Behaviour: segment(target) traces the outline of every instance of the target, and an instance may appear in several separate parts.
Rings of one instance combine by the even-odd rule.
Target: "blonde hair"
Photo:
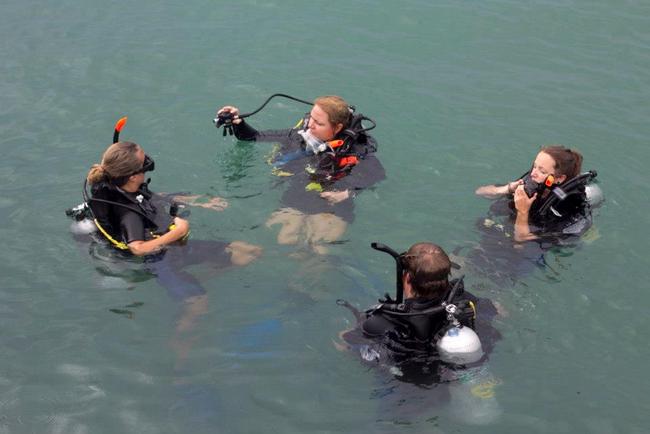
[[[91,184],[96,184],[103,181],[107,181],[132,175],[142,168],[142,164],[137,157],[137,152],[141,149],[138,145],[132,142],[117,142],[108,147],[104,153],[100,164],[93,164],[87,175],[87,181]]]
[[[349,106],[343,98],[333,95],[319,97],[314,100],[314,104],[319,106],[328,115],[330,124],[334,126],[342,124],[344,129],[348,126],[350,118],[350,113]]]

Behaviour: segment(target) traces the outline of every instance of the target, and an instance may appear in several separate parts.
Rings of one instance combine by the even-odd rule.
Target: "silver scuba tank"
[[[459,364],[459,365],[473,363],[481,359],[483,355],[482,345],[478,336],[471,328],[463,326],[453,326],[440,338],[436,344],[441,360],[448,363]]]
[[[90,234],[96,231],[97,229],[94,221],[88,218],[86,218],[81,220],[72,222],[70,228],[71,232],[78,235],[85,235]]]
[[[593,183],[585,185],[585,189],[586,197],[587,201],[593,209],[594,208],[600,206],[604,201],[604,195],[602,191],[598,185]]]

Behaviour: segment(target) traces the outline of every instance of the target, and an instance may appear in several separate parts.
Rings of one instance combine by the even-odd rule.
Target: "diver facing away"
[[[416,353],[423,352],[427,353],[437,351],[440,356],[449,360],[459,356],[449,348],[440,346],[449,331],[456,340],[465,339],[466,353],[462,355],[462,363],[472,363],[480,359],[483,355],[480,341],[473,330],[476,313],[476,299],[465,293],[462,278],[450,282],[451,260],[440,246],[431,243],[423,242],[412,245],[408,251],[398,256],[396,260],[401,271],[401,292],[399,288],[395,301],[386,300],[366,311],[366,318],[360,325],[365,336],[371,338],[386,338],[385,342],[399,342],[399,347]]]
[[[429,363],[438,364],[442,362],[459,365],[472,364],[484,357],[483,345],[474,330],[479,300],[483,309],[483,301],[465,291],[462,278],[449,280],[452,264],[448,256],[440,246],[426,242],[414,244],[407,252],[399,254],[383,244],[373,243],[373,248],[390,254],[396,260],[396,295],[394,300],[388,295],[363,313],[358,312],[342,299],[337,302],[349,308],[354,312],[359,324],[357,328],[343,333],[342,338],[353,347],[368,339],[375,344],[361,346],[362,356],[366,361],[380,361],[385,358],[404,366],[416,365],[416,369],[410,369],[412,375],[421,378],[415,381],[433,382],[435,377],[430,369],[426,367]],[[488,301],[487,312],[494,316],[497,310]],[[498,336],[498,331],[487,330],[491,337]],[[421,375],[425,371],[430,374]]]

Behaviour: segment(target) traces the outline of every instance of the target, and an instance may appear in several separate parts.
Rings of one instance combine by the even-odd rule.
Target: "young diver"
[[[534,160],[531,170],[521,178],[501,186],[491,185],[479,187],[475,194],[491,198],[502,196],[512,197],[511,207],[515,209],[514,228],[514,241],[526,241],[540,238],[578,236],[584,233],[592,225],[591,208],[588,200],[585,185],[596,176],[595,172],[580,173],[583,157],[579,152],[560,145],[544,146]]]
[[[361,121],[369,119],[354,113],[353,109],[339,96],[323,96],[316,99],[310,112],[300,124],[291,129],[258,131],[242,119],[239,109],[233,106],[223,106],[217,113],[218,119],[226,119],[238,140],[249,141],[276,142],[282,145],[273,163],[276,168],[281,168],[283,173],[292,175],[288,187],[281,200],[283,207],[272,215],[266,223],[268,227],[279,224],[281,228],[277,238],[279,244],[297,244],[302,239],[317,252],[325,254],[326,248],[320,244],[334,242],[342,237],[348,224],[354,220],[352,200],[356,191],[370,187],[385,178],[384,169],[374,154],[376,150],[376,140],[366,132],[371,128],[364,128]]]

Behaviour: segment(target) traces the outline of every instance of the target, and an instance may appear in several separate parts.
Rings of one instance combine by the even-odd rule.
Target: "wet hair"
[[[431,297],[438,295],[442,295],[442,292],[446,291],[449,285],[448,279],[451,269],[451,262],[448,256],[440,246],[430,243],[416,243],[404,255],[404,270],[409,273],[413,290],[416,296]]]
[[[345,100],[338,96],[330,95],[332,96],[322,96],[315,99],[314,104],[319,106],[328,115],[330,123],[333,127],[341,123],[345,129],[349,125],[350,117],[350,111],[349,106]]]
[[[138,172],[142,167],[142,163],[137,156],[137,152],[141,149],[138,145],[132,142],[117,142],[108,147],[104,153],[100,164],[93,164],[87,175],[87,181],[91,184],[96,184],[104,181],[108,182],[115,181],[116,186],[120,186],[128,182],[128,177]]]
[[[551,145],[549,146],[542,147],[541,151],[549,155],[554,160],[556,175],[565,175],[568,181],[580,173],[583,159],[582,155],[577,151],[567,148],[562,145]]]

